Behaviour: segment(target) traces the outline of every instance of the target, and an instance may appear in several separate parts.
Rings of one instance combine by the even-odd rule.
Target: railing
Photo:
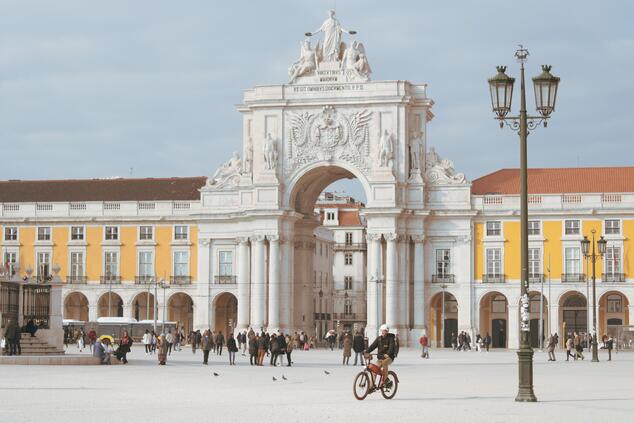
[[[319,313],[315,312],[314,315],[314,320],[321,321],[327,321],[331,320],[331,314],[329,313]]]
[[[544,275],[542,274],[529,274],[528,279],[529,279],[529,283],[542,283],[544,280]]]
[[[1,323],[2,327],[6,327],[7,320],[11,319],[15,322],[18,322],[19,306],[19,286],[17,283],[5,282],[0,282],[0,314],[2,315],[2,319]]]
[[[50,286],[46,285],[23,285],[23,320],[25,324],[32,319],[39,329],[49,329],[50,303]]]
[[[68,284],[86,284],[87,282],[87,276],[83,276],[71,275],[67,277],[66,282]]]
[[[333,247],[334,252],[335,251],[353,251],[366,250],[367,248],[367,244],[365,243],[336,243]]]
[[[432,275],[432,283],[454,283],[455,281],[455,275],[453,274],[434,274],[436,275]]]
[[[482,277],[482,282],[485,283],[504,283],[505,281],[505,275],[499,274],[483,274]]]
[[[192,280],[192,276],[170,276],[170,284],[179,285],[187,285],[191,284]]]
[[[363,313],[333,313],[333,318],[336,320],[365,320],[365,314]]]
[[[236,282],[237,277],[234,275],[215,275],[214,278],[214,282],[217,284],[235,284]]]
[[[135,276],[135,284],[148,284],[153,282],[154,280],[154,276],[144,275],[140,275],[142,276]]]
[[[625,282],[625,274],[623,273],[603,273],[602,276],[602,281],[605,282]]]
[[[35,278],[36,282],[41,284],[50,282],[52,280],[52,276],[50,275],[36,275]]]
[[[565,282],[563,283],[570,282],[585,282],[586,280],[586,275],[582,273],[563,273],[565,274],[561,274],[561,282]]]
[[[103,284],[120,284],[121,282],[121,277],[119,276],[101,276],[100,279],[100,283]]]

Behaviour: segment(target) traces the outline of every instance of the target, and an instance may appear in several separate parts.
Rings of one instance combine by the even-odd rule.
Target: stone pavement
[[[341,366],[341,351],[293,351],[294,367],[249,367],[247,357],[237,356],[237,366],[229,366],[226,351],[222,357],[210,356],[210,366],[203,366],[200,350],[194,356],[189,349],[171,354],[167,366],[157,366],[156,356],[147,357],[137,344],[129,358],[130,364],[123,366],[0,366],[0,421],[13,422],[164,422],[310,422],[317,421],[462,422],[617,422],[634,421],[634,353],[615,354],[611,363],[601,351],[601,363],[590,363],[588,353],[585,361],[565,362],[564,353],[558,352],[558,362],[548,363],[546,353],[535,352],[535,392],[540,402],[530,404],[514,402],[517,384],[516,354],[512,351],[480,353],[431,350],[431,360],[422,360],[417,350],[403,349],[393,368],[399,375],[401,382],[395,399],[387,402],[378,393],[358,402],[352,395],[352,380],[361,367]]]

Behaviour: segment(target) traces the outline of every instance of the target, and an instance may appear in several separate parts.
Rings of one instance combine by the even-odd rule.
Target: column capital
[[[408,243],[410,239],[410,237],[404,234],[397,234],[397,242],[402,243]]]
[[[381,240],[382,233],[367,233],[366,236],[368,242],[379,241]]]
[[[424,243],[425,239],[425,235],[417,234],[415,235],[411,235],[411,238],[414,243]]]
[[[251,242],[263,242],[265,239],[265,235],[258,235],[260,234],[251,236]]]
[[[397,233],[393,232],[388,232],[390,233],[384,233],[383,235],[387,242],[395,241],[397,240],[399,235]]]
[[[279,242],[281,241],[281,237],[279,235],[275,234],[269,234],[271,235],[266,235],[267,240],[270,242]]]
[[[209,238],[199,238],[198,243],[203,246],[209,246],[211,243],[211,239]]]
[[[249,237],[245,236],[239,236],[241,237],[237,237],[236,240],[237,243],[242,245],[248,243],[249,241]]]

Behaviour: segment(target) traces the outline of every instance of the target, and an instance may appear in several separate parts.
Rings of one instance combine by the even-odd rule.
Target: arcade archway
[[[610,291],[605,293],[599,298],[598,305],[598,334],[599,338],[606,334],[616,338],[617,330],[618,326],[630,324],[629,317],[629,301],[625,295],[618,291]]]
[[[173,322],[177,322],[179,327],[184,327],[185,333],[189,333],[193,328],[193,301],[191,297],[184,293],[175,293],[168,299],[168,313],[167,320]]]
[[[155,311],[155,301],[153,293],[143,292],[136,295],[133,300],[131,304],[131,316],[138,321],[147,320],[153,320]]]
[[[225,292],[225,293],[220,294],[215,298],[213,302],[214,324],[213,330],[217,332],[221,331],[225,334],[232,332],[236,324],[237,314],[237,307],[238,303],[237,299],[233,294]]]
[[[582,294],[576,291],[568,291],[560,299],[559,307],[561,327],[560,328],[560,333],[566,336],[576,333],[587,333],[588,329],[588,318],[586,297]]]
[[[451,338],[454,333],[457,337],[458,329],[458,304],[453,294],[445,291],[438,293],[432,297],[430,304],[429,319],[429,327],[432,331],[428,334],[431,344],[440,347],[451,347]],[[443,307],[443,297],[444,299],[444,310]]]
[[[502,294],[498,292],[489,292],[480,299],[480,335],[484,338],[488,333],[491,337],[491,348],[506,348],[508,339],[508,302],[506,297]]]
[[[117,293],[113,292],[106,292],[99,298],[98,303],[98,317],[123,317],[123,300]]]
[[[89,320],[89,303],[87,297],[83,294],[79,292],[72,292],[67,295],[64,301],[64,319],[69,319],[81,321],[86,322]]]

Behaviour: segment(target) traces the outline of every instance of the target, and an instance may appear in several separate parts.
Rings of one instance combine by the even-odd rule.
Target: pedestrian
[[[266,349],[267,343],[265,334],[262,330],[258,339],[257,346],[258,350],[258,354],[257,365],[259,366],[263,366],[263,363],[264,357],[266,353]]]
[[[94,328],[91,328],[88,333],[88,336],[87,334],[90,350],[92,352],[95,341],[96,343],[97,336],[96,332]]]
[[[151,331],[151,336],[150,340],[151,346],[150,350],[151,354],[155,354],[156,353],[157,345],[158,340],[155,331]]]
[[[575,351],[575,359],[580,358],[584,361],[583,349],[583,345],[582,343],[584,339],[584,337],[580,334],[575,333],[573,339]]]
[[[481,347],[482,339],[480,333],[476,334],[475,344],[474,344],[476,353],[478,351],[482,352],[481,351]]]
[[[572,351],[574,347],[574,343],[573,339],[571,335],[570,334],[568,338],[566,341],[566,350],[567,352],[566,357],[566,361],[569,361],[569,358],[572,356],[575,361],[576,359],[576,354],[572,354]]]
[[[547,348],[549,358],[548,361],[556,361],[555,353],[554,352],[556,345],[556,339],[554,335],[551,335],[549,338]]]
[[[190,344],[192,349],[192,353],[195,354],[197,345],[196,338],[196,332],[194,331],[193,330],[190,334]]]
[[[158,357],[159,365],[164,365],[166,364],[167,356],[167,342],[163,333],[158,337],[157,341]]]
[[[277,335],[275,333],[271,335],[270,342],[270,351],[271,355],[270,362],[270,366],[276,366],[277,362],[277,358],[279,354],[279,343],[277,339]]]
[[[455,350],[457,350],[458,346],[458,338],[454,331],[451,334],[451,341],[450,339],[452,349]]]
[[[607,340],[606,342],[605,340],[605,346],[608,352],[608,361],[611,361],[612,356],[612,352],[614,340],[613,340],[612,336],[609,336]]]
[[[82,352],[85,346],[84,335],[83,329],[82,328],[79,332],[76,340],[78,349]]]
[[[248,349],[250,357],[250,365],[258,365],[258,341],[257,337],[254,332],[251,332],[248,338]]]
[[[102,341],[102,349],[103,353],[102,358],[102,364],[110,365],[113,352],[112,346],[109,338],[104,338]]]
[[[168,332],[166,335],[166,340],[168,348],[168,355],[171,355],[172,347],[174,342],[174,338],[170,330]]]
[[[106,360],[105,348],[104,346],[101,341],[102,340],[97,339],[94,344],[93,347],[92,353],[93,357],[97,357],[99,360],[99,364],[110,364],[109,361],[107,363]]]
[[[212,347],[211,342],[212,344],[212,342],[209,330],[205,330],[202,335],[201,344],[201,348],[203,352],[203,364],[206,365],[208,364],[208,359],[210,351]]]
[[[131,352],[131,347],[133,343],[132,339],[129,335],[127,331],[124,330],[123,335],[120,340],[119,343],[120,358],[123,364],[127,364],[128,362],[127,357],[127,353]]]
[[[278,330],[277,339],[278,344],[279,348],[279,352],[278,357],[280,361],[280,366],[284,366],[284,359],[287,347],[287,345],[286,338],[281,330]]]
[[[210,337],[211,335],[211,348],[215,355],[216,354],[218,353],[217,348],[218,333],[217,333],[214,331],[212,331]]]
[[[235,365],[235,356],[239,349],[238,348],[236,344],[236,340],[234,339],[233,334],[229,331],[226,344],[229,357],[230,366],[231,365]]]
[[[355,331],[355,335],[354,335],[352,343],[352,347],[355,353],[355,357],[354,364],[356,367],[359,357],[360,359],[360,365],[365,365],[363,355],[364,347],[364,342],[363,337],[359,331]]]
[[[285,337],[286,347],[286,349],[287,367],[291,367],[292,362],[291,359],[291,354],[294,348],[294,343],[290,335],[290,334]]]
[[[147,355],[151,353],[151,336],[150,332],[147,328],[142,338],[142,343],[144,346],[146,355]]]
[[[350,333],[345,333],[343,336],[343,340],[342,344],[343,348],[343,364],[345,365],[349,365],[349,360],[351,356],[352,346],[353,342],[352,337],[348,334]]]
[[[429,358],[429,354],[428,347],[429,341],[425,331],[424,331],[419,339],[419,343],[421,346],[422,350],[421,357],[424,358],[428,359]]]
[[[242,332],[242,356],[245,356],[247,351],[248,345],[247,346],[248,340],[247,332],[246,330]]]
[[[222,355],[222,353],[223,347],[225,343],[225,339],[222,333],[222,331],[219,331],[216,338],[215,343],[215,347],[218,355]]]
[[[20,335],[19,327],[12,319],[8,319],[4,334],[5,342],[7,346],[8,355],[21,355],[21,350],[19,340],[16,344],[16,338],[19,339]]]
[[[484,345],[487,352],[489,352],[489,350],[491,343],[491,337],[489,333],[487,332],[484,339]]]

